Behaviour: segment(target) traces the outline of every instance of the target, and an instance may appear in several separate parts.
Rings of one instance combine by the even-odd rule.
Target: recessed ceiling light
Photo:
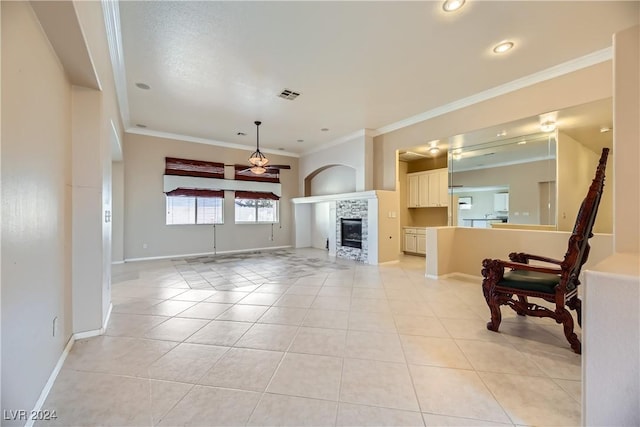
[[[297,142],[300,143],[304,142],[304,140],[302,139],[298,139]]]
[[[542,132],[553,132],[556,128],[556,122],[552,121],[545,121],[540,124],[540,128]]]
[[[139,88],[145,90],[149,90],[150,88],[150,86],[144,83],[139,82],[139,83],[134,84]]]
[[[446,0],[443,4],[443,10],[447,12],[451,12],[455,11],[459,9],[465,4],[465,0]]]
[[[143,128],[147,128],[147,126],[143,124],[136,124],[136,127]]]
[[[330,130],[327,128],[322,128],[321,131],[326,132]]]
[[[606,133],[611,131],[612,129],[609,127],[601,127],[600,130],[601,133]]]
[[[439,147],[437,145],[439,141],[440,140],[433,140],[429,142],[429,150],[428,150],[431,155],[437,155],[440,151]]]
[[[497,133],[497,137],[500,137],[508,135],[506,134],[508,133],[504,130],[500,131],[502,132]]]
[[[523,141],[520,141],[516,144],[520,145],[524,145],[528,142],[525,140],[521,140]]]
[[[514,47],[514,43],[509,41],[503,41],[498,44],[493,48],[493,52],[497,54],[505,53],[506,52],[510,50]]]

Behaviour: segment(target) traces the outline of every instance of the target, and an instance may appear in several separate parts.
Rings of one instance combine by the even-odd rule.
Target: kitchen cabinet
[[[509,210],[509,193],[497,193],[495,194],[494,195],[494,211],[499,212],[508,212]]]
[[[445,168],[434,170],[407,174],[408,199],[407,204],[409,208],[432,207],[445,207],[449,205],[448,184],[448,170]]]
[[[404,246],[403,250],[407,253],[422,254],[426,254],[426,230],[423,228],[410,228],[406,227],[404,230]]]

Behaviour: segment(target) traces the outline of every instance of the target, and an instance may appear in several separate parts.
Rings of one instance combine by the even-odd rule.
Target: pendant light
[[[253,123],[256,125],[257,131],[256,150],[253,152],[248,160],[252,167],[249,169],[255,174],[261,174],[266,171],[265,167],[269,162],[265,155],[260,151],[259,146],[259,127],[261,124],[260,120]]]

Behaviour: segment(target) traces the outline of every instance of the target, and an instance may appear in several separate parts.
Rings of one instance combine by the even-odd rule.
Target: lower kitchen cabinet
[[[422,228],[404,228],[404,244],[403,251],[407,253],[418,254],[426,255],[426,229]]]

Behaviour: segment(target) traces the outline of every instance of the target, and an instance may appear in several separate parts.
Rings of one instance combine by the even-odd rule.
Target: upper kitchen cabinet
[[[508,212],[509,210],[509,193],[495,193],[494,196],[494,211],[497,212]]]
[[[449,205],[448,188],[448,170],[445,168],[407,174],[408,204],[408,208],[435,207],[445,207]]]

